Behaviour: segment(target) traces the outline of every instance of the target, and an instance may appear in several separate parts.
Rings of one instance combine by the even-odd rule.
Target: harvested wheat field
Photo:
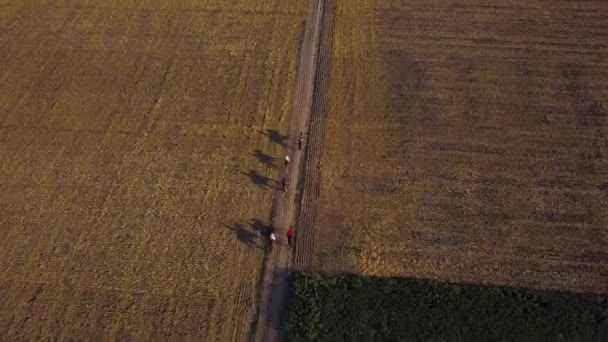
[[[248,339],[255,316],[264,247],[257,234],[269,218],[276,168],[274,159],[282,153],[292,100],[302,25],[307,9],[305,1],[260,0],[244,1],[117,1],[55,2],[10,0],[0,4],[0,303],[0,339],[9,341],[52,340],[78,340],[165,341],[172,340],[235,341]]]
[[[328,71],[318,77],[318,96],[312,117],[306,186],[300,223],[305,234],[299,235],[297,266],[332,274],[346,272],[366,275],[428,278],[461,282],[485,283],[586,292],[608,293],[608,76],[608,3],[604,1],[573,2],[569,1],[468,1],[464,3],[425,1],[378,1],[334,2],[327,24],[320,68]]]

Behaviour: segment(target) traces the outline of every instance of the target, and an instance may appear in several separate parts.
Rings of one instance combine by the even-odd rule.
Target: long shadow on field
[[[265,190],[269,188],[271,179],[270,178],[259,173],[255,170],[250,169],[248,173],[243,173],[248,176],[254,184]]]
[[[243,243],[249,248],[258,248],[257,237],[255,233],[249,230],[242,225],[237,224],[233,226],[225,225],[225,227],[232,231],[236,234],[237,239]]]
[[[263,134],[265,135],[273,142],[285,147],[287,144],[286,145],[287,136],[280,133],[276,130],[268,130]]]
[[[264,320],[256,323],[259,324],[263,324],[267,327],[266,330],[268,334],[277,336],[280,341],[285,340],[287,334],[288,314],[288,303],[289,299],[288,297],[289,291],[282,291],[281,288],[289,286],[289,280],[291,273],[288,269],[278,268],[272,271],[272,276],[266,281],[270,282],[263,285],[271,288],[270,295],[267,302],[262,304],[259,309],[263,315],[258,316]]]
[[[275,162],[276,158],[263,152],[259,149],[256,149],[251,155],[255,157],[261,163],[269,167],[273,167]]]

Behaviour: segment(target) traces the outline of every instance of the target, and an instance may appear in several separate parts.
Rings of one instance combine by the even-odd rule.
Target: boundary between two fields
[[[273,251],[265,253],[262,278],[260,289],[261,295],[253,340],[262,342],[281,341],[285,339],[286,333],[289,280],[292,264],[292,254],[285,241],[285,233],[294,220],[294,207],[300,215],[298,204],[302,203],[304,195],[296,203],[296,196],[300,183],[305,181],[298,176],[310,151],[310,145],[306,142],[306,152],[298,151],[297,140],[302,131],[310,140],[312,136],[308,130],[308,124],[313,104],[319,59],[318,52],[321,39],[321,32],[326,0],[310,0],[310,4],[301,45],[294,101],[292,109],[286,154],[290,156],[291,162],[280,171],[280,175],[286,177],[290,180],[286,193],[276,189],[271,214],[270,223],[277,237],[277,241]],[[296,226],[296,237],[300,234]]]

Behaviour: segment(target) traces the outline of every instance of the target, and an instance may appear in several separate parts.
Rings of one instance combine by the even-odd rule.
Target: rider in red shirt
[[[291,247],[292,243],[292,237],[294,236],[294,232],[292,227],[290,226],[288,230],[286,236],[287,234],[288,246]]]

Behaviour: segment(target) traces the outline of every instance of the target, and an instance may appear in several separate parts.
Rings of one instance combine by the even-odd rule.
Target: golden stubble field
[[[151,3],[129,0],[120,2],[86,1],[75,2],[7,1],[0,4],[0,309],[1,340],[23,341],[39,339],[66,340],[171,340],[234,341],[247,339],[254,316],[263,251],[257,232],[269,218],[275,172],[272,159],[279,156],[288,122],[306,2],[300,1],[256,0],[246,1],[155,1]]]
[[[571,2],[567,1],[469,1],[465,3],[426,1],[374,1],[334,2],[334,22],[329,73],[324,108],[312,116],[321,118],[318,141],[320,179],[307,189],[311,197],[305,222],[315,234],[307,243],[315,249],[307,267],[330,273],[353,272],[367,275],[421,277],[457,281],[500,284],[608,293],[608,58],[608,4],[604,1]]]

